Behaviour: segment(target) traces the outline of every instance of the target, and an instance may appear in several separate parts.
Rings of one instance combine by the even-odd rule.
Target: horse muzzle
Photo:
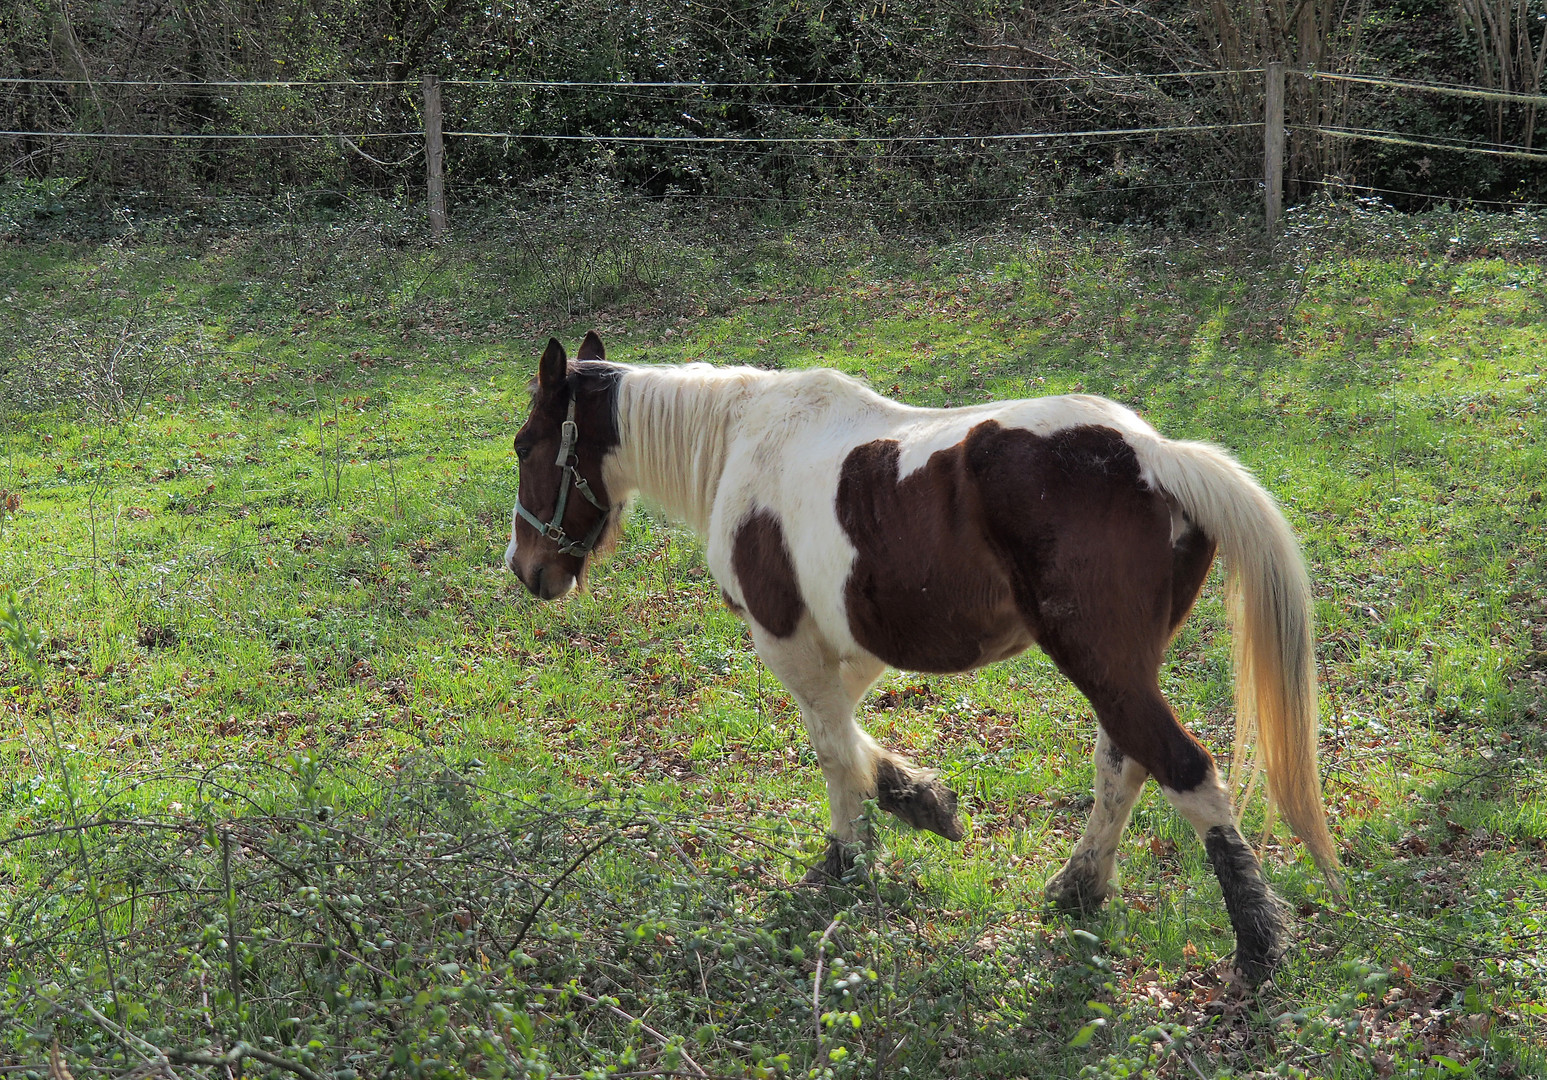
[[[566,595],[574,589],[577,580],[575,575],[556,567],[539,565],[532,570],[530,574],[523,574],[517,569],[517,575],[529,592],[540,600],[549,601],[558,599]]]

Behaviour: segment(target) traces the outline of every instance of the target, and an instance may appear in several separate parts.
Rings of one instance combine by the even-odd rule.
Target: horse
[[[1288,915],[1238,828],[1232,801],[1211,754],[1179,722],[1158,686],[1162,654],[1188,614],[1218,552],[1224,561],[1237,699],[1235,763],[1253,740],[1270,799],[1335,887],[1338,861],[1320,792],[1310,584],[1296,539],[1273,498],[1226,452],[1209,444],[1168,440],[1127,407],[1097,396],[1075,394],[938,409],[898,404],[833,369],[777,371],[703,364],[639,366],[611,362],[593,330],[571,358],[552,337],[540,358],[528,417],[513,440],[520,478],[505,563],[534,597],[552,601],[584,585],[591,558],[615,545],[629,501],[644,494],[705,538],[707,563],[729,608],[746,622],[759,658],[793,696],[826,782],[831,826],[826,852],[806,880],[834,881],[851,865],[866,799],[912,826],[961,841],[956,795],[931,772],[877,744],[855,721],[855,707],[887,667],[930,673],[964,672],[1039,646],[1090,702],[1097,718],[1095,802],[1083,836],[1045,891],[1053,905],[1076,912],[1096,911],[1111,892],[1117,844],[1148,776],[1202,838],[1236,936],[1235,966],[1253,985],[1270,976],[1284,956]]]

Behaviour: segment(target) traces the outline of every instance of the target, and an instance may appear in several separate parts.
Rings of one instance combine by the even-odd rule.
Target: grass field
[[[596,239],[479,234],[430,250],[353,223],[0,248],[0,579],[40,637],[35,668],[15,648],[0,654],[0,1062],[41,1075],[55,1038],[73,1075],[282,1073],[316,1077],[602,1075],[1523,1077],[1547,1074],[1547,766],[1547,630],[1542,221],[1370,216],[1306,218],[1270,261],[1239,239],[1050,232],[928,244],[759,232],[692,244],[657,229]],[[1326,795],[1347,869],[1348,903],[1335,902],[1287,833],[1268,843],[1268,874],[1298,913],[1297,938],[1277,983],[1250,993],[1227,980],[1231,933],[1200,843],[1150,786],[1120,852],[1121,900],[1083,922],[1045,911],[1040,890],[1071,848],[1090,804],[1090,708],[1039,653],[959,678],[888,675],[861,708],[874,735],[940,770],[972,820],[963,845],[879,823],[879,846],[841,897],[788,888],[820,850],[824,791],[791,701],[759,666],[689,535],[642,507],[589,594],[539,607],[500,566],[516,484],[511,447],[540,345],[596,327],[618,360],[838,367],[903,400],[930,406],[1082,390],[1130,403],[1166,434],[1226,444],[1276,493],[1303,540],[1316,592]],[[1228,758],[1232,675],[1216,570],[1162,677],[1183,722]]]

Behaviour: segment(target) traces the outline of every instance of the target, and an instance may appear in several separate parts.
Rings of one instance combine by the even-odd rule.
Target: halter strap
[[[573,450],[578,439],[578,429],[575,421],[576,403],[572,392],[566,416],[562,424],[560,447],[555,463],[561,470],[561,474],[557,504],[551,521],[545,524],[517,500],[516,513],[543,535],[556,543],[561,553],[583,557],[592,551],[609,516],[610,508],[602,505],[593,493],[589,484],[577,471],[578,459]],[[569,539],[562,526],[571,485],[595,507],[603,511],[603,515],[580,542]]]

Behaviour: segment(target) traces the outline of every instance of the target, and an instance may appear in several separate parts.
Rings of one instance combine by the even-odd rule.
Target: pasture
[[[808,231],[694,232],[481,232],[429,249],[362,222],[317,222],[0,247],[0,577],[38,637],[36,666],[8,647],[0,660],[0,1063],[42,1077],[53,1044],[74,1075],[523,1076],[1526,1076],[1547,1073],[1547,735],[1547,521],[1541,220],[1307,212],[1269,260],[1245,237],[1048,231],[927,244]],[[501,565],[517,483],[511,446],[543,342],[595,327],[615,360],[837,367],[904,401],[931,406],[1085,390],[1130,404],[1167,436],[1223,443],[1276,495],[1303,542],[1315,591],[1325,793],[1350,895],[1340,904],[1284,830],[1267,844],[1266,873],[1297,913],[1285,970],[1256,992],[1228,980],[1231,931],[1201,844],[1150,784],[1119,852],[1120,897],[1091,919],[1048,911],[1041,888],[1068,855],[1090,806],[1094,722],[1085,701],[1038,652],[961,677],[888,674],[860,707],[879,741],[941,771],[971,824],[961,845],[877,819],[877,845],[844,890],[792,887],[823,849],[824,786],[791,701],[758,663],[689,534],[642,506],[587,594],[539,606]],[[1228,761],[1232,683],[1217,567],[1162,669],[1162,686],[1184,723]]]

